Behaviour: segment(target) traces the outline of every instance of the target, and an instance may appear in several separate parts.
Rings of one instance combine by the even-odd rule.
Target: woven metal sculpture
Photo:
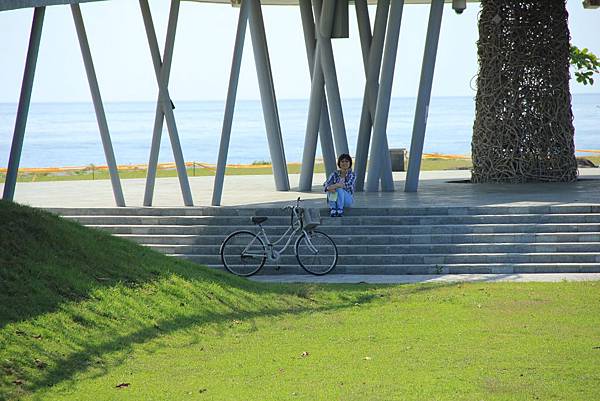
[[[573,120],[569,87],[569,33],[565,0],[482,0],[479,27],[478,55],[480,66],[477,82],[476,109],[472,146],[473,169],[472,182],[501,182],[512,183],[535,182],[570,182],[577,179],[577,165],[575,157]]]

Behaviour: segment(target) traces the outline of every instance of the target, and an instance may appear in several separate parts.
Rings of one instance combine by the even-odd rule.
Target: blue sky
[[[156,85],[138,1],[107,1],[81,5],[102,94],[104,101],[152,101],[157,97]],[[211,100],[224,99],[226,95],[238,10],[229,6],[182,2],[170,86],[171,96],[176,100]],[[38,102],[91,101],[81,56],[69,7],[55,6],[47,8],[32,101]],[[478,3],[469,3],[466,12],[457,16],[447,4],[444,13],[433,90],[433,96],[473,96],[474,77],[477,72],[476,46]],[[281,99],[309,97],[309,77],[298,7],[272,7],[263,7],[277,97]],[[18,100],[33,9],[0,12],[0,102],[14,102]],[[393,91],[393,96],[416,97],[429,9],[428,5],[407,5],[404,11]],[[342,98],[357,98],[362,96],[364,77],[354,11],[351,6],[351,38],[334,40],[334,49]],[[568,0],[572,43],[590,49],[600,56],[600,10],[583,10],[580,0]],[[258,99],[259,95],[250,39],[247,34],[238,99]],[[169,1],[155,0],[150,4],[162,48],[168,15]],[[572,93],[600,93],[600,78],[592,88],[576,84],[572,86]],[[370,8],[372,19],[375,8]]]

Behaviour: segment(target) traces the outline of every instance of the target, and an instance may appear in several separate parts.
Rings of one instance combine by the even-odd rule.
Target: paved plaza
[[[600,169],[580,169],[580,180],[574,183],[504,184],[472,184],[464,182],[470,178],[470,171],[422,171],[418,193],[404,193],[404,173],[394,173],[396,192],[357,193],[355,197],[355,207],[383,207],[482,206],[592,204],[600,204]],[[221,206],[256,207],[270,207],[288,203],[299,197],[307,201],[307,205],[313,207],[325,207],[321,184],[325,179],[324,174],[315,174],[313,192],[297,192],[299,175],[293,173],[290,177],[291,191],[276,191],[273,178],[269,175],[243,176],[226,176]],[[17,183],[14,201],[36,207],[115,207],[110,180],[76,181],[26,183]],[[161,207],[182,207],[183,201],[177,178],[161,178],[156,180],[154,206]],[[213,177],[189,177],[195,206],[209,206],[212,198]],[[126,205],[132,207],[141,207],[143,200],[145,179],[129,179],[122,182]]]
[[[328,283],[347,284],[408,284],[425,283],[448,284],[463,282],[478,283],[501,282],[551,282],[574,281],[596,281],[600,280],[600,273],[535,273],[533,274],[456,274],[434,275],[356,275],[330,274],[323,276],[293,275],[263,275],[251,277],[252,280],[263,282],[298,283],[317,283],[324,284]]]

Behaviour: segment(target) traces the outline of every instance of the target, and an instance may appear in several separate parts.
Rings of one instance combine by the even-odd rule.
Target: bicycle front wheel
[[[220,253],[222,262],[225,268],[230,272],[239,276],[251,276],[260,270],[265,263],[267,257],[264,243],[262,239],[252,232],[246,231],[238,231],[231,234],[226,238],[221,246]]]
[[[338,258],[338,251],[336,246],[332,239],[326,234],[319,231],[304,232],[296,242],[295,246],[296,256],[299,263],[307,272],[316,275],[323,275],[328,273],[336,266]]]

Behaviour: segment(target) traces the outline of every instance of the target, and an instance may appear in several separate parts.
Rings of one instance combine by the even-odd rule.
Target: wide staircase
[[[538,272],[600,272],[600,205],[561,205],[555,206],[376,208],[357,208],[349,210],[343,218],[329,218],[325,209],[321,209],[322,223],[319,229],[331,236],[337,244],[340,257],[334,273],[353,274],[533,273]],[[214,268],[223,269],[218,251],[223,239],[236,229],[253,229],[250,216],[268,216],[269,220],[263,225],[269,235],[281,235],[289,225],[290,215],[278,208],[195,207],[191,208],[131,208],[49,209],[53,212],[87,226],[104,230],[114,235],[134,241],[171,256],[183,258]],[[268,261],[260,274],[304,274],[293,254],[293,246],[290,246],[277,266]]]

